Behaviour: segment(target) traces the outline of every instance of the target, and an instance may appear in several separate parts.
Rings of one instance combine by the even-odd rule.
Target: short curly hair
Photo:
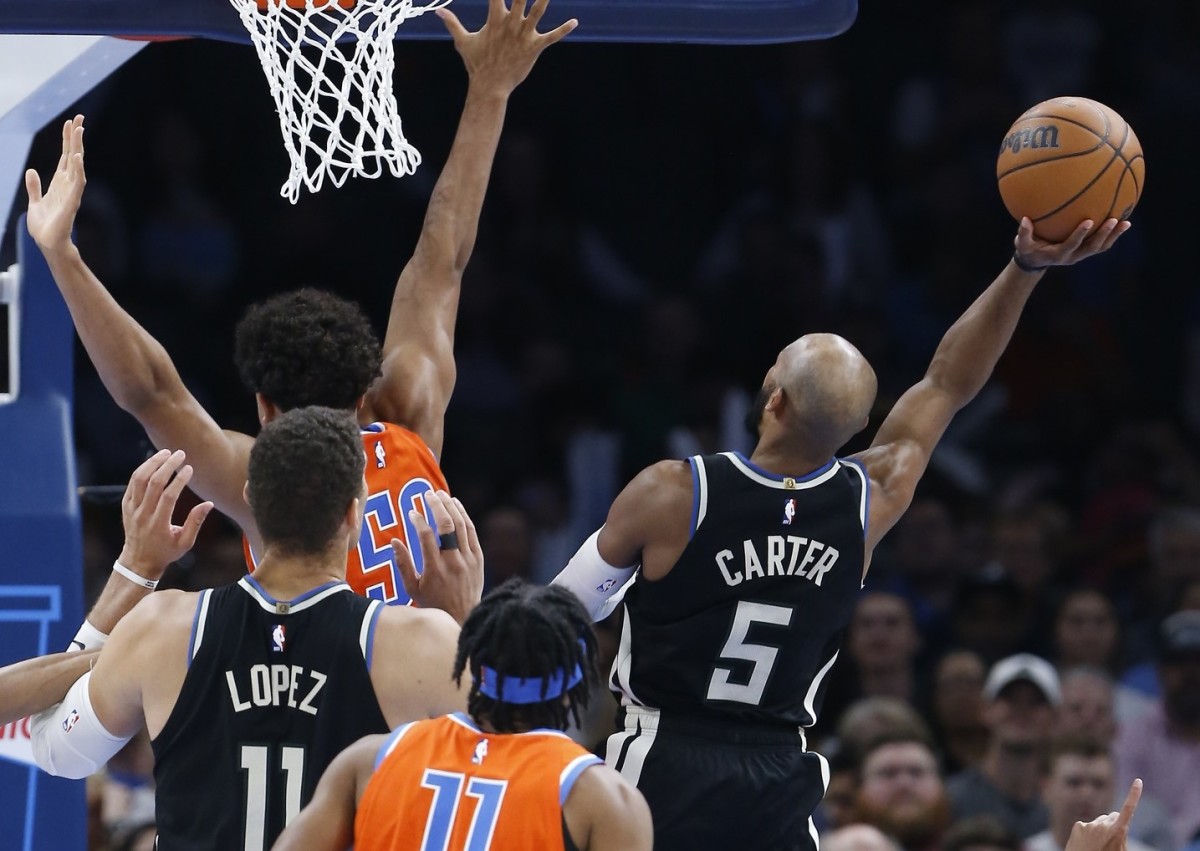
[[[381,371],[382,355],[379,340],[359,305],[314,288],[306,288],[278,295],[250,307],[237,326],[235,334],[235,361],[242,379],[251,391],[262,395],[282,411],[313,405],[352,410]]]
[[[359,428],[346,411],[320,407],[306,407],[284,413],[266,425],[256,440],[250,454],[247,493],[254,519],[265,545],[291,555],[312,555],[324,552],[334,543],[333,538],[352,500],[362,495],[365,459]]]

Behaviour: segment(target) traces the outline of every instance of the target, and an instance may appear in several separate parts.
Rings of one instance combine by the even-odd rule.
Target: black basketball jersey
[[[837,459],[802,477],[779,477],[756,467],[743,456],[731,453],[691,458],[694,492],[691,539],[671,571],[661,581],[646,581],[639,572],[627,591],[620,647],[612,669],[611,683],[625,705],[647,706],[675,715],[810,727],[818,713],[826,681],[862,583],[869,481],[860,464]]]
[[[175,705],[161,733],[152,742],[155,759],[157,847],[161,851],[184,849],[266,849],[311,797],[322,772],[339,752],[365,735],[389,730],[369,677],[374,627],[383,603],[356,596],[344,582],[328,583],[287,602],[273,600],[251,576],[233,584],[201,592],[192,631],[187,674]]]

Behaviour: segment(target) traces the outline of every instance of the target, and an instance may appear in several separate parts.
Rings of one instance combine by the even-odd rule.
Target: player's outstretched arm
[[[372,419],[398,423],[415,431],[440,457],[443,439],[443,420],[455,381],[453,341],[462,275],[473,249],[485,193],[505,115],[508,98],[529,73],[541,52],[573,30],[574,19],[545,34],[536,31],[549,0],[536,0],[526,13],[526,0],[494,0],[490,0],[487,21],[478,32],[468,33],[450,10],[438,10],[468,71],[469,87],[457,133],[445,165],[433,191],[414,253],[400,275],[393,299],[383,349],[383,374],[367,394],[365,415]]]
[[[249,531],[254,529],[252,516],[242,497],[252,438],[220,428],[187,389],[165,349],[116,302],[82,259],[70,236],[86,182],[84,166],[83,115],[64,123],[62,155],[54,175],[44,194],[37,174],[32,169],[25,174],[29,201],[27,227],[42,251],[67,304],[80,337],[106,388],[120,407],[137,418],[157,447],[168,446],[185,450],[197,466],[194,489]]]
[[[903,394],[881,426],[871,447],[858,455],[873,483],[867,545],[869,554],[907,508],[934,449],[955,414],[976,396],[990,377],[1012,335],[1023,310],[1045,268],[1058,265],[1069,265],[1108,249],[1130,225],[1112,218],[1096,228],[1087,220],[1063,243],[1049,243],[1035,238],[1030,220],[1023,218],[1015,241],[1016,251],[1012,261],[945,334],[923,379]]]
[[[564,805],[564,818],[572,838],[583,851],[650,851],[653,844],[653,832],[651,814],[643,796],[635,787],[606,765],[591,766],[579,776]]]
[[[311,800],[285,829],[272,847],[272,851],[344,851],[352,846],[354,841],[354,824],[358,801],[373,771],[374,763],[379,750],[387,740],[387,734],[364,737],[336,757],[323,774]]]

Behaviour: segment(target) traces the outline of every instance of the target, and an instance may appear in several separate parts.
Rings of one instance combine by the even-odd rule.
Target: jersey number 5
[[[731,681],[732,669],[718,665],[713,670],[706,695],[707,699],[743,703],[758,706],[761,701],[779,651],[778,646],[746,642],[750,629],[755,623],[783,627],[789,626],[793,615],[793,608],[740,600],[735,611],[730,631],[718,660],[740,660],[754,663],[748,681],[744,684]]]
[[[422,787],[433,790],[433,799],[421,845],[422,851],[448,851],[453,828],[461,801],[465,774],[427,769],[422,778]],[[464,846],[464,851],[489,851],[507,785],[507,781],[486,779],[475,777],[466,783],[466,796],[478,799]]]

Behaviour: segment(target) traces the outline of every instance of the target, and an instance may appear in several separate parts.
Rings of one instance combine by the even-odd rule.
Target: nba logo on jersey
[[[374,448],[374,453],[376,461],[376,466],[379,470],[386,466],[386,454],[383,445],[381,441],[376,441]]]
[[[486,757],[488,749],[488,744],[486,739],[481,739],[475,747],[472,759],[472,763],[480,766]]]
[[[62,723],[62,728],[66,733],[70,733],[73,728],[81,718],[77,710],[72,709]]]
[[[286,638],[285,631],[285,627],[281,624],[277,624],[273,627],[272,634],[272,648],[273,652],[284,652]]]
[[[785,503],[782,524],[785,525],[791,525],[795,516],[796,510],[796,500],[793,498],[789,498]]]

